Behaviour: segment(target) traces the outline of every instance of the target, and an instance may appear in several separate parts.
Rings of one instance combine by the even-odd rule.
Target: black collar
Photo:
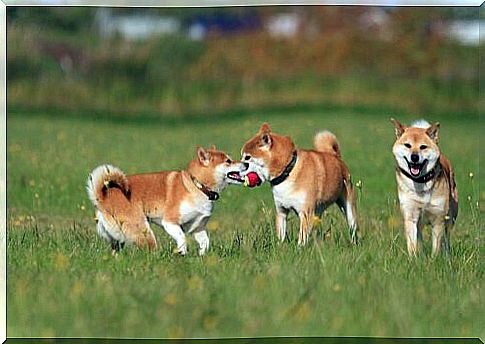
[[[219,199],[219,193],[216,192],[211,190],[206,186],[198,181],[194,176],[190,175],[191,178],[197,188],[207,196],[210,201],[214,201]]]
[[[434,168],[424,175],[419,177],[415,177],[413,176],[405,170],[398,166],[398,170],[407,177],[417,183],[425,183],[429,181],[435,177],[439,172],[441,168],[441,166],[438,162]]]
[[[271,180],[270,181],[271,186],[275,186],[280,184],[281,183],[286,180],[286,179],[289,175],[296,164],[297,158],[297,151],[295,150],[292,155],[292,159],[283,171],[279,176]]]

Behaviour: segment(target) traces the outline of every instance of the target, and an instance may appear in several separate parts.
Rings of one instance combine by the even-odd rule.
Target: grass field
[[[453,257],[408,259],[401,229],[402,222],[396,199],[393,158],[390,151],[394,136],[388,113],[363,113],[341,110],[332,113],[324,109],[317,111],[276,112],[194,120],[95,120],[89,117],[33,115],[11,112],[8,117],[7,166],[8,181],[7,294],[7,336],[159,337],[294,336],[448,336],[485,337],[483,297],[483,237],[480,232],[478,163],[479,127],[474,117],[428,118],[441,121],[441,147],[455,167],[460,195],[460,212],[452,239]],[[136,249],[126,249],[115,259],[110,256],[110,249],[95,233],[94,212],[83,187],[88,173],[99,164],[109,162],[129,173],[183,168],[195,153],[195,145],[216,145],[236,158],[244,141],[255,133],[262,121],[269,121],[274,131],[291,135],[299,147],[311,147],[313,134],[320,129],[329,129],[337,135],[354,180],[363,183],[357,194],[360,225],[366,234],[358,247],[350,246],[343,218],[336,208],[331,207],[314,232],[308,246],[302,249],[296,246],[297,224],[293,215],[289,223],[289,240],[281,245],[275,237],[273,204],[269,185],[254,190],[231,186],[221,195],[209,226],[211,248],[207,256],[198,258],[195,242],[189,240],[189,254],[184,259],[171,255],[173,244],[161,228],[153,226],[161,248],[155,255]],[[425,230],[426,249],[429,253],[429,230]],[[405,123],[415,117],[396,116]]]

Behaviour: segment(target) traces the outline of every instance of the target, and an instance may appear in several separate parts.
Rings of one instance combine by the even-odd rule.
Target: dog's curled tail
[[[324,130],[316,134],[314,138],[314,146],[317,151],[324,152],[328,152],[333,153],[340,157],[340,149],[338,141],[335,135],[328,131]]]
[[[92,171],[88,178],[86,187],[88,195],[92,203],[98,208],[100,201],[102,201],[106,195],[109,188],[119,188],[125,195],[129,195],[129,184],[126,175],[118,168],[108,164],[100,165]]]

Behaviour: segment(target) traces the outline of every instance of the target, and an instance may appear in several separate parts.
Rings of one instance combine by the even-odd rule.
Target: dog
[[[438,254],[442,245],[442,240],[444,236],[443,247],[448,255],[450,255],[450,233],[458,215],[458,192],[455,180],[454,172],[449,160],[442,154],[438,146],[440,125],[438,122],[431,124],[423,120],[416,121],[409,127],[403,125],[398,121],[391,118],[395,128],[396,140],[392,148],[396,163],[396,177],[401,211],[404,219],[404,227],[407,244],[407,249],[410,256],[415,256],[421,251],[422,233],[423,225],[428,221],[432,227],[432,255],[434,256]]]
[[[87,193],[96,209],[98,234],[111,244],[114,256],[126,244],[133,244],[139,247],[147,247],[152,251],[157,249],[156,239],[150,227],[151,222],[163,227],[176,243],[176,252],[184,256],[187,251],[186,234],[192,234],[199,246],[199,255],[203,255],[209,249],[209,237],[205,227],[211,215],[214,203],[219,197],[219,193],[229,184],[240,184],[244,182],[239,173],[247,169],[249,164],[233,160],[225,153],[218,150],[214,146],[209,149],[197,147],[196,156],[188,165],[187,170],[138,174],[126,176],[119,168],[109,165],[102,165],[93,170],[87,181]]]
[[[268,181],[271,185],[276,209],[276,233],[279,240],[284,241],[286,234],[286,222],[288,213],[292,210],[299,216],[299,226],[298,245],[302,246],[307,243],[312,227],[315,215],[320,216],[327,207],[334,203],[338,205],[345,215],[350,231],[351,242],[357,243],[358,231],[357,218],[354,189],[352,185],[349,170],[341,158],[340,148],[335,135],[327,131],[319,132],[314,139],[315,150],[297,149],[291,138],[271,132],[268,123],[263,123],[258,133],[244,144],[241,151],[242,161],[249,163],[249,168],[244,174],[255,171],[262,182]]]

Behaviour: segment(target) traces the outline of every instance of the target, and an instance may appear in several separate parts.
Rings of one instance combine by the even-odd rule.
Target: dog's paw
[[[184,247],[178,247],[173,250],[173,254],[179,256],[185,256],[187,252],[187,250],[186,246],[182,246]]]

